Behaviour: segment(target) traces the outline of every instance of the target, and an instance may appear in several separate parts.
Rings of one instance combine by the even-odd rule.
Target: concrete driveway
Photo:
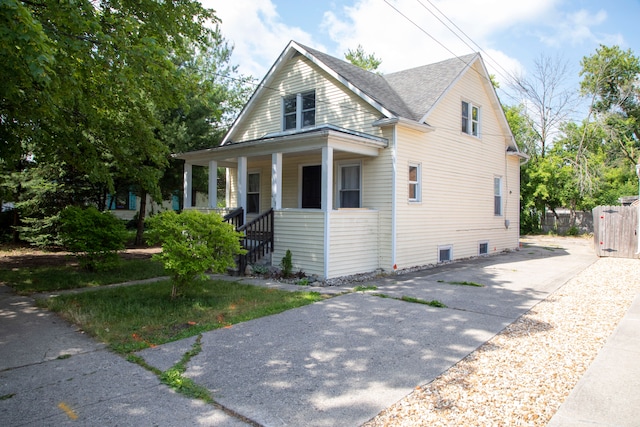
[[[375,291],[351,293],[308,306],[207,333],[202,336],[202,352],[191,360],[186,375],[212,391],[217,402],[259,425],[270,426],[298,425],[313,426],[358,426],[412,391],[416,386],[428,383],[474,350],[596,260],[590,240],[539,238],[525,241],[521,251],[444,265],[431,269],[365,281],[363,285],[378,287]],[[148,363],[164,370],[175,364],[196,340],[192,338],[139,352]],[[436,300],[446,304],[446,309],[398,300],[404,296],[427,301]],[[478,287],[456,284],[464,281],[483,285]],[[277,286],[261,281],[264,286]]]

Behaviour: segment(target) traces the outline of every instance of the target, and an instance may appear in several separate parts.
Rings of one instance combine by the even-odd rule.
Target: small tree
[[[193,210],[186,210],[179,214],[172,211],[164,212],[147,219],[147,223],[149,227],[148,242],[152,244],[162,244],[162,253],[156,254],[153,258],[162,262],[166,271],[170,274],[173,285],[171,295],[172,299],[176,298],[180,289],[186,286],[198,277],[204,277],[204,273],[209,270],[218,273],[223,273],[226,269],[235,266],[235,256],[246,252],[240,245],[241,233],[236,232],[231,224],[225,223],[220,215],[213,213],[206,214]]]
[[[127,235],[124,223],[109,212],[100,212],[94,207],[82,208],[74,206],[68,206],[60,213],[60,236],[63,246],[77,255],[81,267],[91,271],[103,270],[115,267],[119,263],[118,251],[124,249]]]

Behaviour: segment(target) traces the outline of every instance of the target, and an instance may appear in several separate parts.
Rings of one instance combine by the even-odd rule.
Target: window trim
[[[421,163],[409,162],[408,167],[408,195],[407,193],[409,203],[420,203],[422,200],[422,170]],[[410,177],[411,175],[411,170],[414,166],[417,170],[417,174],[416,181],[411,181]],[[411,193],[410,189],[413,184],[416,187],[415,192],[416,197],[411,199]]]
[[[282,131],[293,130],[299,130],[308,127],[315,126],[316,120],[315,121],[316,107],[316,93],[315,89],[288,95],[282,97],[281,106],[281,125]],[[303,98],[309,94],[313,94],[314,101],[313,108],[304,109]],[[304,126],[303,121],[304,115],[310,111],[314,111],[314,119],[312,124]],[[286,101],[295,98],[295,112],[286,113],[285,110]],[[295,114],[295,127],[291,127],[287,128],[286,123],[286,117],[291,115]]]
[[[247,173],[247,214],[259,214],[261,211],[260,204],[261,206],[261,188],[262,190],[261,169],[255,169],[253,170],[249,170]],[[250,192],[249,177],[251,175],[258,175],[258,192]],[[257,194],[257,212],[249,211],[249,204],[248,199],[249,195],[254,195]]]
[[[498,217],[502,217],[504,213],[503,200],[503,180],[501,176],[493,176],[493,204],[494,216]],[[496,186],[496,184],[497,183],[500,185]]]
[[[489,241],[487,240],[485,241],[479,241],[478,244],[478,256],[485,256],[489,254]],[[486,252],[483,253],[481,249],[482,245],[486,245]]]
[[[449,244],[450,245],[438,245],[438,249],[437,256],[438,263],[442,263],[449,262],[453,260],[453,245]],[[449,252],[449,259],[445,260],[441,260],[440,255],[441,255],[441,251],[445,251],[443,250],[448,250]]]
[[[473,137],[480,138],[481,134],[481,107],[473,102],[462,99],[461,102],[461,125],[463,120],[465,120],[465,124],[466,130],[461,126],[461,133],[468,135]],[[465,103],[467,106],[467,115],[465,118],[464,111],[464,107]],[[473,118],[473,113],[474,109],[477,113],[477,117],[475,121]],[[474,123],[475,125],[475,133],[474,130]]]
[[[335,204],[337,208],[345,209],[341,204],[342,178],[342,169],[346,167],[352,167],[357,166],[359,174],[358,202],[358,208],[362,208],[362,193],[363,189],[362,168],[362,163],[361,159],[356,161],[344,161],[336,162],[336,197]],[[348,207],[354,209],[356,208],[350,207]]]

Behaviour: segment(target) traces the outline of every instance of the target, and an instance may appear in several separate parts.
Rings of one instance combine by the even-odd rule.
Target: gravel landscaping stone
[[[363,427],[398,426],[541,426],[546,425],[575,386],[640,291],[640,261],[636,259],[601,258],[509,326],[502,332],[428,384],[416,388],[413,392],[366,423]]]

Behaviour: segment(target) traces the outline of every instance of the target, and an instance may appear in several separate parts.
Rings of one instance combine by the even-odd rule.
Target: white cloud
[[[416,0],[359,0],[352,6],[344,6],[340,12],[325,12],[323,27],[338,46],[333,54],[338,55],[361,44],[367,52],[372,53],[383,60],[380,70],[385,73],[421,65],[477,51],[491,48],[491,36],[524,21],[532,21],[543,15],[552,7],[555,0],[540,0],[535,2],[506,0],[477,1],[473,0],[444,1]],[[507,61],[505,67],[514,65],[516,61],[494,51],[495,55]],[[452,33],[449,28],[453,29],[461,38]],[[450,17],[456,26],[446,20]],[[464,30],[463,35],[455,26]],[[465,34],[473,40],[466,39]]]
[[[567,12],[557,11],[554,14],[554,18],[547,21],[548,25],[552,32],[539,33],[539,37],[540,41],[549,46],[557,48],[567,45],[576,46],[584,44],[621,44],[624,39],[620,33],[611,34],[599,32],[594,32],[594,28],[604,24],[607,20],[608,16],[606,10],[599,10],[593,13],[585,9],[580,10]]]
[[[239,64],[239,72],[260,79],[265,75],[269,68],[277,58],[290,40],[295,40],[324,51],[324,48],[313,41],[311,34],[298,27],[285,24],[281,19],[275,6],[271,0],[242,0],[239,7],[239,1],[219,0],[201,0],[203,6],[214,9],[218,18],[222,21],[221,27],[222,35],[235,46],[231,64]]]

